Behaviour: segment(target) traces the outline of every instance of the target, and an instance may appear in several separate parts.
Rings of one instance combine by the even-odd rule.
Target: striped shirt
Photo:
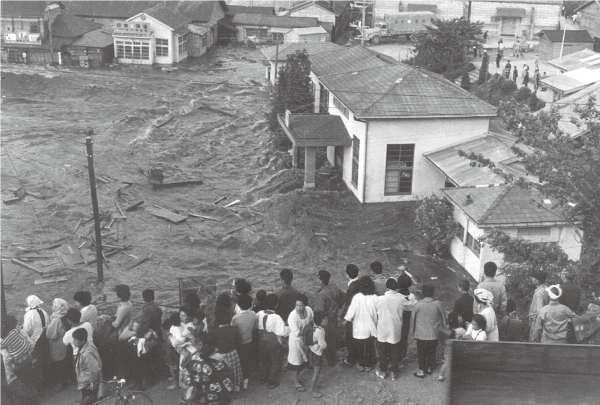
[[[7,351],[10,356],[15,360],[20,358],[32,351],[33,347],[33,342],[26,336],[21,327],[17,326],[15,329],[11,330],[5,338],[0,340],[0,348]]]

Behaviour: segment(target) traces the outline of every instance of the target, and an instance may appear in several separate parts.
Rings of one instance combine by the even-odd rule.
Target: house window
[[[269,35],[268,29],[252,28],[245,28],[246,37],[255,36],[258,38],[268,39]]]
[[[185,34],[181,36],[178,36],[178,49],[179,55],[186,54],[187,52],[187,44],[188,34]]]
[[[536,236],[549,236],[551,233],[551,227],[528,227],[526,228],[518,228],[517,232],[517,236],[519,237]]]
[[[203,47],[207,47],[207,36],[205,35],[203,36],[202,37],[202,45]]]
[[[412,187],[415,144],[391,144],[387,145],[386,164],[385,186],[384,195],[408,195],[412,194]]]
[[[128,41],[116,41],[116,48],[117,58],[137,60],[150,60],[150,42]]]
[[[457,223],[458,227],[457,228],[456,237],[462,242],[464,242],[465,234],[465,229],[463,225],[459,223]]]
[[[467,232],[466,245],[477,257],[480,257],[481,246],[477,239]]]
[[[169,41],[170,40],[166,39],[157,38],[156,41],[156,48],[155,46],[156,52],[156,56],[159,57],[168,57],[169,55]]]
[[[352,176],[351,181],[355,188],[357,186],[358,180],[359,158],[360,146],[360,142],[358,138],[354,135],[352,145]]]
[[[38,22],[30,22],[30,33],[40,33],[39,26]]]
[[[349,111],[341,102],[338,98],[334,96],[333,99],[333,103],[336,108],[348,119],[349,119]]]
[[[121,23],[118,23],[116,24],[117,28],[121,28]]]

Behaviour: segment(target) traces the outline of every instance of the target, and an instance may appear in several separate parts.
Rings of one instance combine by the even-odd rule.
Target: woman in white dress
[[[477,305],[477,313],[482,315],[486,321],[486,326],[485,331],[487,335],[487,341],[499,341],[499,333],[495,311],[493,307],[493,294],[488,290],[480,288],[474,289],[474,294]]]
[[[313,319],[313,312],[311,308],[307,306],[308,302],[308,298],[304,294],[300,294],[296,300],[295,310],[291,312],[288,318],[288,324],[290,328],[289,342],[288,369],[293,372],[293,385],[296,390],[301,391],[306,391],[299,379],[299,374],[305,366],[308,361],[307,352],[307,347],[303,338],[305,329]]]

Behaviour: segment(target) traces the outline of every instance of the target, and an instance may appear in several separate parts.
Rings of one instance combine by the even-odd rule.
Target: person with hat
[[[328,364],[332,366],[336,364],[335,353],[336,351],[338,315],[339,309],[342,308],[345,300],[345,293],[335,285],[329,283],[332,274],[325,270],[318,271],[318,278],[321,286],[314,297],[313,308],[314,312],[323,312],[327,319],[325,330],[325,337],[327,345],[325,350],[325,354]]]
[[[569,308],[565,305],[559,303],[558,300],[562,296],[563,292],[559,285],[553,285],[545,289],[551,301],[539,311],[533,330],[533,334],[532,341],[545,344],[567,344],[567,336],[568,324],[578,316]]]
[[[44,376],[47,370],[49,354],[49,342],[45,333],[49,324],[49,317],[46,311],[41,308],[42,302],[35,294],[27,297],[26,301],[28,305],[24,317],[23,330],[34,343],[34,348],[33,355],[34,363],[33,367],[34,371],[36,383],[40,389],[43,383]]]
[[[386,281],[386,291],[384,295],[376,298],[375,307],[377,314],[377,344],[379,363],[376,374],[379,378],[384,379],[389,371],[391,379],[395,380],[399,372],[399,358],[400,354],[399,345],[401,338],[401,334],[404,308],[403,304],[406,300],[404,296],[397,292],[398,286],[396,279],[389,277]]]
[[[531,277],[532,282],[536,287],[532,300],[529,311],[529,341],[533,340],[533,333],[534,327],[538,313],[541,309],[543,307],[549,303],[549,297],[546,291],[547,286],[545,283],[546,277],[546,273],[542,272],[534,272]]]
[[[474,289],[475,300],[477,304],[477,310],[474,312],[483,316],[486,321],[486,327],[487,341],[499,341],[499,332],[497,322],[496,313],[492,305],[493,299],[493,294],[488,290],[481,288]]]

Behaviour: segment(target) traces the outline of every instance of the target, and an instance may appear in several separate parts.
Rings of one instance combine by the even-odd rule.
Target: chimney
[[[290,127],[290,120],[291,112],[287,109],[286,108],[285,115],[285,124],[289,129]]]
[[[471,197],[469,193],[466,198],[465,206],[466,205],[470,205],[474,203],[473,199]]]
[[[329,9],[332,10],[334,9],[334,1],[329,1]]]

